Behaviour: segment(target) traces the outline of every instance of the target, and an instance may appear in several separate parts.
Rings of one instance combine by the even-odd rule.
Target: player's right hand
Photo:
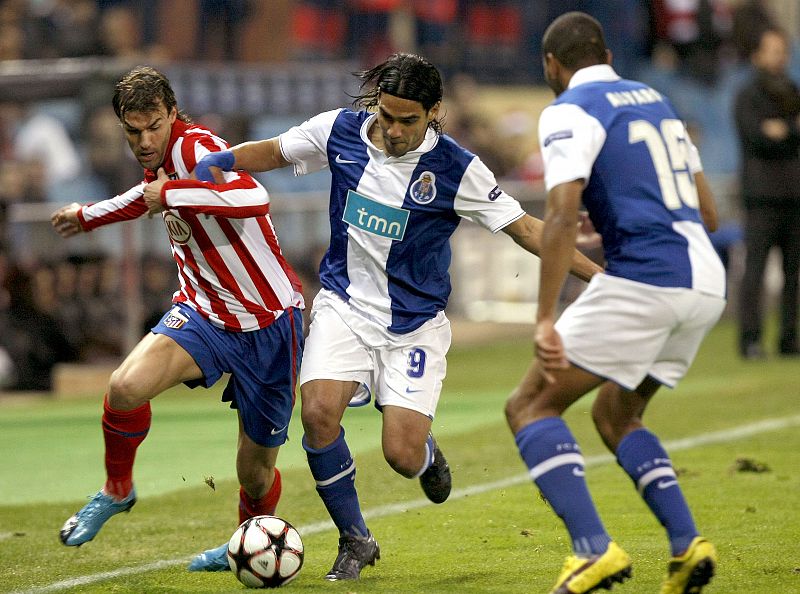
[[[224,171],[230,171],[234,168],[235,160],[234,154],[230,149],[224,151],[212,152],[204,156],[197,164],[194,170],[193,175],[199,180],[213,183],[217,183],[210,167],[216,167]]]
[[[83,231],[78,215],[81,205],[75,202],[63,207],[56,211],[51,216],[51,222],[56,231],[63,237],[70,237]]]

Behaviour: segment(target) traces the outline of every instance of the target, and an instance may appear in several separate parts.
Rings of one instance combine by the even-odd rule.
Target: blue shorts
[[[267,447],[278,447],[286,441],[295,397],[296,379],[300,364],[304,340],[301,310],[289,308],[268,327],[250,332],[235,332],[223,330],[213,325],[197,312],[183,304],[175,304],[150,331],[169,336],[191,355],[203,373],[204,378],[185,382],[191,389],[198,386],[211,387],[225,373],[232,374],[222,396],[222,402],[231,402],[231,408],[238,409],[245,433],[257,444]]]

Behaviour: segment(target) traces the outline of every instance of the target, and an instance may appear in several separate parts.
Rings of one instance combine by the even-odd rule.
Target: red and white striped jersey
[[[163,218],[171,244],[171,250],[178,267],[180,287],[173,296],[173,302],[186,302],[216,326],[231,331],[250,331],[266,327],[290,306],[303,307],[302,287],[297,276],[282,254],[269,213],[269,198],[266,189],[249,174],[243,171],[226,172],[224,185],[188,179],[198,160],[208,153],[228,148],[228,143],[205,128],[176,119],[173,125],[165,160],[162,166],[171,179],[162,188]],[[84,232],[114,222],[134,219],[148,212],[143,196],[145,185],[158,177],[154,171],[145,170],[145,180],[121,195],[100,202],[83,206],[78,213]]]

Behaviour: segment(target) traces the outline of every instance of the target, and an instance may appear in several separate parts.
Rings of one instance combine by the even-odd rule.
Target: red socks
[[[110,409],[106,395],[104,402],[104,410],[102,418],[102,425],[105,443],[105,461],[107,480],[104,488],[106,493],[117,499],[123,499],[129,495],[133,486],[132,473],[136,451],[148,433],[151,422],[151,408],[149,402],[131,411],[122,411]],[[240,486],[240,500],[239,511],[240,523],[251,517],[259,515],[274,515],[281,493],[281,475],[276,467],[272,485],[267,493],[260,499],[253,499]]]
[[[242,523],[248,518],[260,515],[274,515],[281,493],[281,477],[277,468],[275,468],[273,482],[268,492],[261,499],[252,499],[241,486],[240,489],[239,522]]]
[[[107,477],[105,488],[106,493],[117,499],[123,499],[128,496],[133,486],[132,473],[136,450],[148,433],[151,423],[151,408],[149,402],[135,409],[128,411],[122,411],[111,409],[108,404],[108,399],[106,394],[103,408],[102,425],[105,443],[105,462]]]

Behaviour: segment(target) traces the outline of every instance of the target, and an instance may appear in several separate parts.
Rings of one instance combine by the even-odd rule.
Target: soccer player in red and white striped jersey
[[[232,375],[222,397],[238,410],[240,432],[237,468],[240,484],[240,521],[254,515],[273,514],[280,495],[280,476],[275,466],[278,449],[285,442],[294,399],[295,381],[303,344],[301,308],[303,301],[299,279],[282,254],[269,214],[269,197],[264,187],[244,171],[221,172],[212,184],[190,178],[197,161],[210,152],[229,148],[226,142],[179,111],[168,79],[150,67],[137,67],[118,82],[112,103],[133,153],[146,172],[142,183],[115,197],[88,205],[74,203],[57,210],[52,217],[54,227],[64,238],[105,225],[158,213],[162,216],[178,271],[180,287],[173,297],[173,307],[112,374],[105,399],[102,423],[106,447],[107,483],[90,503],[69,519],[60,532],[63,543],[74,547],[92,539],[110,516],[129,509],[137,500],[132,475],[135,452],[150,428],[150,400],[168,388],[178,384],[212,386],[225,372]],[[199,555],[189,569],[220,570],[228,568],[224,550],[220,547]]]

